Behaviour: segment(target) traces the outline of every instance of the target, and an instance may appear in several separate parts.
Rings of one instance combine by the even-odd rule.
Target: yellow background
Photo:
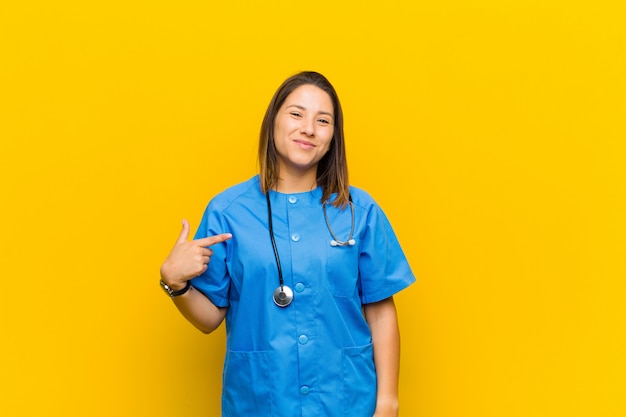
[[[158,269],[178,234],[182,217],[189,219],[194,230],[209,199],[224,188],[255,175],[257,135],[264,109],[281,80],[298,71],[311,68],[329,76],[344,103],[351,183],[368,190],[387,211],[419,282],[397,296],[402,335],[401,407],[403,416],[626,416],[626,285],[626,163],[626,8],[623,1],[329,1],[173,2],[147,1],[3,2],[0,8],[0,256],[2,340],[0,350],[2,416],[218,416],[224,332],[203,336],[184,321],[158,287]]]

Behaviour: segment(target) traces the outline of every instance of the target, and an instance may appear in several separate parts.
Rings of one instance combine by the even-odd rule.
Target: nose
[[[301,128],[301,132],[307,136],[314,136],[315,132],[315,119],[313,118],[306,118],[302,120]]]

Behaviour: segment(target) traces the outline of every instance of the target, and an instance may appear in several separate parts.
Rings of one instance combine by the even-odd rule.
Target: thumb
[[[176,243],[177,245],[180,244],[184,243],[188,240],[189,230],[189,226],[188,221],[184,219],[182,222],[182,229]]]

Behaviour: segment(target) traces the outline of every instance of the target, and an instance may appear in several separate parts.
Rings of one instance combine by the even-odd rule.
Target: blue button
[[[295,286],[295,291],[299,293],[303,292],[305,288],[305,286],[304,284],[299,282]]]
[[[292,241],[297,242],[300,240],[300,236],[297,234],[293,234],[291,237]]]
[[[300,393],[303,395],[308,395],[310,391],[310,388],[307,386],[305,385],[300,387]]]
[[[308,337],[306,335],[303,335],[299,336],[298,340],[300,344],[304,345],[308,343]]]
[[[288,199],[289,203],[294,204],[298,201],[298,198],[294,196],[290,196]]]

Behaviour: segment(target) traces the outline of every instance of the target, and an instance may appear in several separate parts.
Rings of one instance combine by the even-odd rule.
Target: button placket
[[[292,261],[294,265],[293,286],[294,292],[298,294],[293,300],[301,300],[294,303],[297,319],[295,336],[298,355],[300,385],[298,389],[301,395],[309,398],[305,401],[314,401],[315,395],[311,396],[315,391],[317,383],[317,374],[319,355],[316,351],[315,334],[315,313],[307,296],[307,290],[310,283],[308,275],[309,271],[308,264],[300,258],[310,250],[306,247],[312,234],[309,203],[308,196],[301,196],[291,195],[286,197],[286,207],[288,215],[288,222],[289,232],[288,237],[292,252]]]

